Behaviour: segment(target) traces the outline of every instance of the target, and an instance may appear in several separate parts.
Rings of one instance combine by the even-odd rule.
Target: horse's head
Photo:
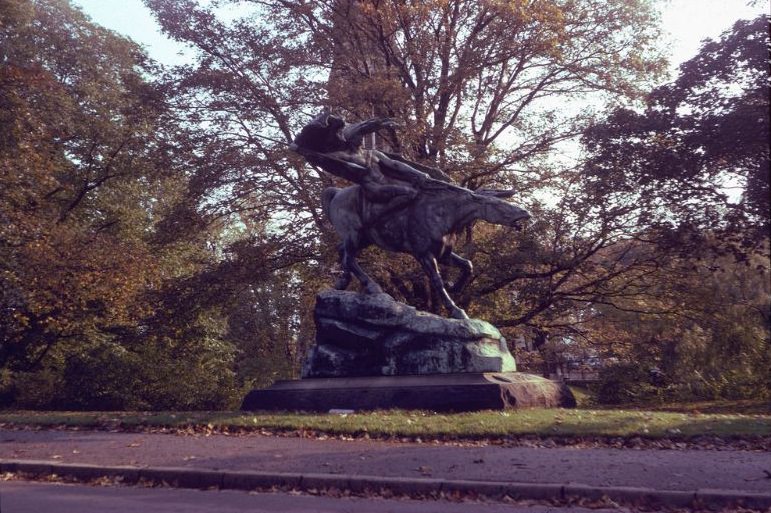
[[[481,209],[481,218],[488,222],[499,225],[512,226],[520,230],[520,225],[526,221],[531,217],[528,211],[506,201],[500,198],[509,197],[513,195],[513,191],[496,191],[487,189],[476,191],[474,195],[480,203]]]

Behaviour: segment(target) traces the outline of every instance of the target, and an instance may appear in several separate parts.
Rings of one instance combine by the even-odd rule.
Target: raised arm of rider
[[[382,172],[392,178],[420,185],[431,177],[428,174],[418,170],[411,166],[401,161],[393,159],[379,151],[373,150],[381,164],[380,168]]]
[[[393,160],[402,162],[410,166],[419,171],[425,172],[427,174],[432,178],[449,183],[453,183],[451,177],[438,168],[421,164],[407,159],[400,154],[383,152],[385,155]]]
[[[298,151],[312,164],[320,167],[325,171],[355,183],[360,184],[368,177],[369,171],[367,168],[349,160],[338,158],[333,154],[325,154],[306,149],[302,149],[302,151]]]

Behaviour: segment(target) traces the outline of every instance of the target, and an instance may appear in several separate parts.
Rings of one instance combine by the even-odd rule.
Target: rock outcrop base
[[[460,373],[516,372],[516,364],[508,349],[505,340],[496,328],[487,322],[475,319],[468,320],[450,319],[419,311],[384,294],[369,295],[328,289],[318,295],[315,309],[316,343],[308,356],[303,371],[303,378],[374,376],[395,376]]]

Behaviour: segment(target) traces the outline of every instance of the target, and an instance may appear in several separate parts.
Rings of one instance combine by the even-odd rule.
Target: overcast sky
[[[695,55],[702,40],[706,38],[716,38],[724,31],[730,28],[736,20],[753,18],[768,10],[768,2],[764,0],[756,2],[754,6],[748,6],[748,0],[663,0],[662,5],[663,24],[670,37],[668,46],[673,67]],[[178,54],[182,48],[161,34],[158,26],[149,11],[140,0],[74,0],[95,22],[129,37],[144,46],[151,57],[165,64],[179,63],[181,58]]]

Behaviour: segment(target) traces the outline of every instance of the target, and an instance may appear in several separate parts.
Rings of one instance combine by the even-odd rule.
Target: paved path
[[[248,493],[236,491],[204,491],[184,489],[166,489],[131,487],[111,488],[74,485],[64,485],[8,481],[0,483],[0,510],[4,513],[40,513],[45,512],[68,513],[236,513],[247,511],[257,513],[297,513],[302,512],[325,513],[435,513],[439,511],[443,513],[547,513],[555,511],[553,507],[541,506],[526,506],[469,502],[460,503],[428,501],[322,497],[276,493]],[[593,510],[572,507],[559,510],[566,513],[609,513],[609,510]]]
[[[765,472],[771,472],[771,454],[765,452],[693,450],[655,450],[498,447],[460,447],[426,444],[305,439],[261,436],[185,436],[166,434],[145,434],[57,431],[0,431],[0,459],[45,460],[61,463],[84,463],[104,465],[129,465],[145,467],[182,467],[221,470],[249,470],[269,472],[336,474],[505,482],[577,484],[606,487],[632,487],[687,491],[710,489],[771,493],[771,481]]]

